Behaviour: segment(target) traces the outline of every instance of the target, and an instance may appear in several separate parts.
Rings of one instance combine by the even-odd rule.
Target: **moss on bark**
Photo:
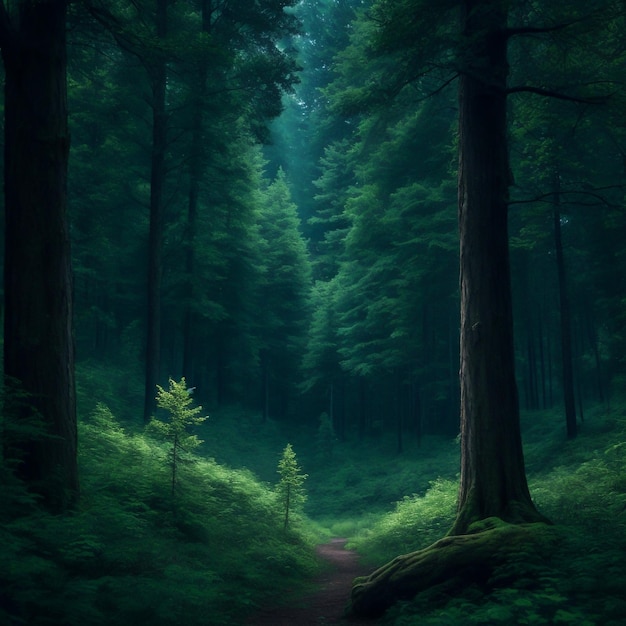
[[[477,582],[487,582],[496,567],[510,562],[523,560],[525,554],[536,553],[549,554],[557,538],[557,534],[551,526],[542,523],[510,524],[494,517],[483,520],[472,525],[467,534],[444,537],[427,548],[397,557],[368,576],[355,579],[347,614],[364,617],[376,617],[382,614],[397,601],[410,599],[419,593],[445,583],[447,594]]]

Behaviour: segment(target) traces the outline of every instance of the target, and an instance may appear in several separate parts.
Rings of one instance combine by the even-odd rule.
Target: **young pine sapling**
[[[284,530],[288,528],[290,513],[294,512],[305,500],[306,496],[303,484],[308,475],[301,473],[301,469],[298,465],[295,453],[290,443],[287,445],[278,464],[278,472],[281,477],[276,489],[279,504],[284,514]]]
[[[157,384],[157,406],[169,412],[169,421],[163,421],[153,417],[149,425],[152,430],[171,445],[169,456],[171,471],[171,483],[172,497],[175,496],[178,477],[177,472],[184,453],[190,452],[197,448],[202,442],[197,436],[189,433],[189,428],[203,423],[209,416],[200,417],[199,413],[203,410],[201,406],[191,407],[193,401],[184,377],[179,382],[169,379],[169,389],[165,390]]]

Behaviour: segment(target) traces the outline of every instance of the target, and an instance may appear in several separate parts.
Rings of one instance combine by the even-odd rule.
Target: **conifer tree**
[[[148,426],[171,445],[169,455],[171,471],[171,489],[172,497],[175,496],[178,478],[178,470],[184,454],[194,450],[203,442],[197,436],[189,432],[189,428],[201,424],[208,419],[208,415],[200,418],[199,414],[202,410],[201,406],[192,407],[192,390],[188,389],[184,376],[179,382],[169,378],[169,389],[166,390],[157,384],[156,406],[169,412],[169,421],[162,421],[154,416]]]
[[[278,465],[278,472],[281,477],[276,489],[279,504],[284,515],[284,529],[286,530],[289,524],[290,517],[302,504],[306,498],[303,483],[309,475],[301,473],[301,469],[298,464],[296,456],[291,444],[287,444]]]
[[[311,284],[311,270],[305,242],[300,232],[300,224],[296,205],[292,202],[284,172],[279,170],[278,175],[264,194],[259,226],[259,231],[263,241],[261,248],[265,275],[260,287],[260,294],[264,304],[262,313],[261,358],[264,403],[264,416],[268,416],[271,403],[273,413],[281,417],[288,415],[290,401],[294,393],[300,370],[301,359],[306,347],[306,333],[309,317],[309,303]]]

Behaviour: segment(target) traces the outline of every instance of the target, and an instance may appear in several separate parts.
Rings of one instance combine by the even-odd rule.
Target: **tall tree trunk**
[[[262,399],[262,420],[264,424],[269,419],[270,399],[270,358],[267,350],[262,350],[260,355],[261,371]]]
[[[422,412],[419,380],[415,376],[411,384],[410,392],[411,422],[414,425],[416,438],[417,446],[421,448],[422,436]]]
[[[542,401],[541,408],[546,409],[547,407],[546,380],[546,372],[544,352],[544,336],[542,318],[543,310],[540,309],[538,317],[539,349],[540,368],[541,376],[541,395]]]
[[[164,208],[163,189],[165,177],[165,156],[167,144],[167,123],[166,100],[167,66],[164,55],[158,50],[150,70],[152,85],[152,143],[150,189],[150,215],[148,251],[146,362],[145,376],[144,421],[149,422],[156,408],[155,396],[160,367],[162,251],[164,220]],[[168,0],[157,0],[156,21],[156,35],[159,40],[163,40],[167,33],[167,8]]]
[[[189,185],[187,219],[185,272],[187,281],[186,290],[186,299],[183,324],[183,372],[191,384],[196,384],[193,375],[194,366],[195,340],[194,336],[195,324],[194,301],[195,242],[197,227],[198,204],[200,180],[202,172],[202,146],[202,102],[194,102],[192,140],[189,169]],[[202,84],[204,79],[200,78]],[[199,101],[201,96],[197,95]]]
[[[72,317],[72,283],[69,234],[66,210],[67,196],[66,192],[69,139],[67,124],[66,63],[66,2],[57,0],[20,2],[13,31],[4,4],[0,4],[0,39],[5,67],[5,266],[4,375],[16,380],[28,395],[28,402],[39,414],[49,432],[45,440],[27,441],[19,446],[22,459],[17,471],[32,490],[42,496],[44,505],[52,511],[59,512],[74,504],[78,496],[77,444]],[[27,418],[33,409],[24,408],[18,417]]]
[[[601,403],[605,403],[605,398],[603,378],[603,371],[598,343],[598,334],[596,328],[595,322],[593,318],[593,314],[589,305],[587,305],[585,313],[585,324],[587,331],[587,336],[593,351],[597,382],[596,386],[598,399]]]
[[[401,368],[397,368],[393,375],[395,388],[393,392],[394,400],[394,408],[396,424],[396,450],[398,454],[404,453],[403,426],[403,396],[402,392],[404,387],[402,383],[401,372]]]
[[[366,407],[367,395],[367,387],[365,379],[363,376],[359,376],[358,381],[358,438],[361,443],[364,440],[367,428],[367,411]]]
[[[341,375],[334,383],[334,398],[333,402],[334,406],[334,420],[337,424],[338,429],[335,434],[341,442],[346,442],[348,437],[347,432],[346,397],[346,379]]]
[[[571,439],[576,437],[577,433],[572,348],[572,337],[570,307],[567,290],[564,256],[562,243],[559,175],[555,172],[554,183],[553,220],[555,252],[559,291],[559,302],[560,320],[563,391],[567,437]]]
[[[186,244],[186,267],[187,283],[186,304],[183,325],[183,370],[190,384],[195,384],[194,375],[194,366],[195,340],[194,336],[195,324],[194,300],[195,242],[197,232],[198,210],[198,204],[204,157],[203,139],[204,117],[204,104],[207,88],[208,60],[204,54],[198,60],[196,88],[193,93],[192,112],[191,144],[189,162],[189,181]],[[211,33],[211,18],[212,2],[208,0],[202,0],[202,33]]]
[[[506,130],[507,44],[507,21],[508,3],[501,0],[464,0],[462,13],[463,33],[465,42],[464,57],[469,63],[460,76],[459,93],[459,208],[461,319],[461,481],[458,513],[451,534],[463,534],[475,520],[496,516],[510,522],[534,521],[542,519],[532,503],[526,480],[520,430],[518,398],[514,369],[513,327],[507,226],[509,170]]]

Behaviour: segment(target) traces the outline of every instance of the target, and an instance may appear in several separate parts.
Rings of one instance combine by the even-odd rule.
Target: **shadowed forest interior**
[[[43,0],[0,1],[4,130],[2,403],[0,445],[0,624],[18,625],[252,625],[258,611],[304,598],[327,565],[315,553],[318,545],[343,537],[371,573],[346,593],[347,614],[384,625],[555,624],[616,626],[626,623],[626,168],[626,5],[619,1],[520,0]],[[441,573],[423,577],[431,558],[441,565]]]

